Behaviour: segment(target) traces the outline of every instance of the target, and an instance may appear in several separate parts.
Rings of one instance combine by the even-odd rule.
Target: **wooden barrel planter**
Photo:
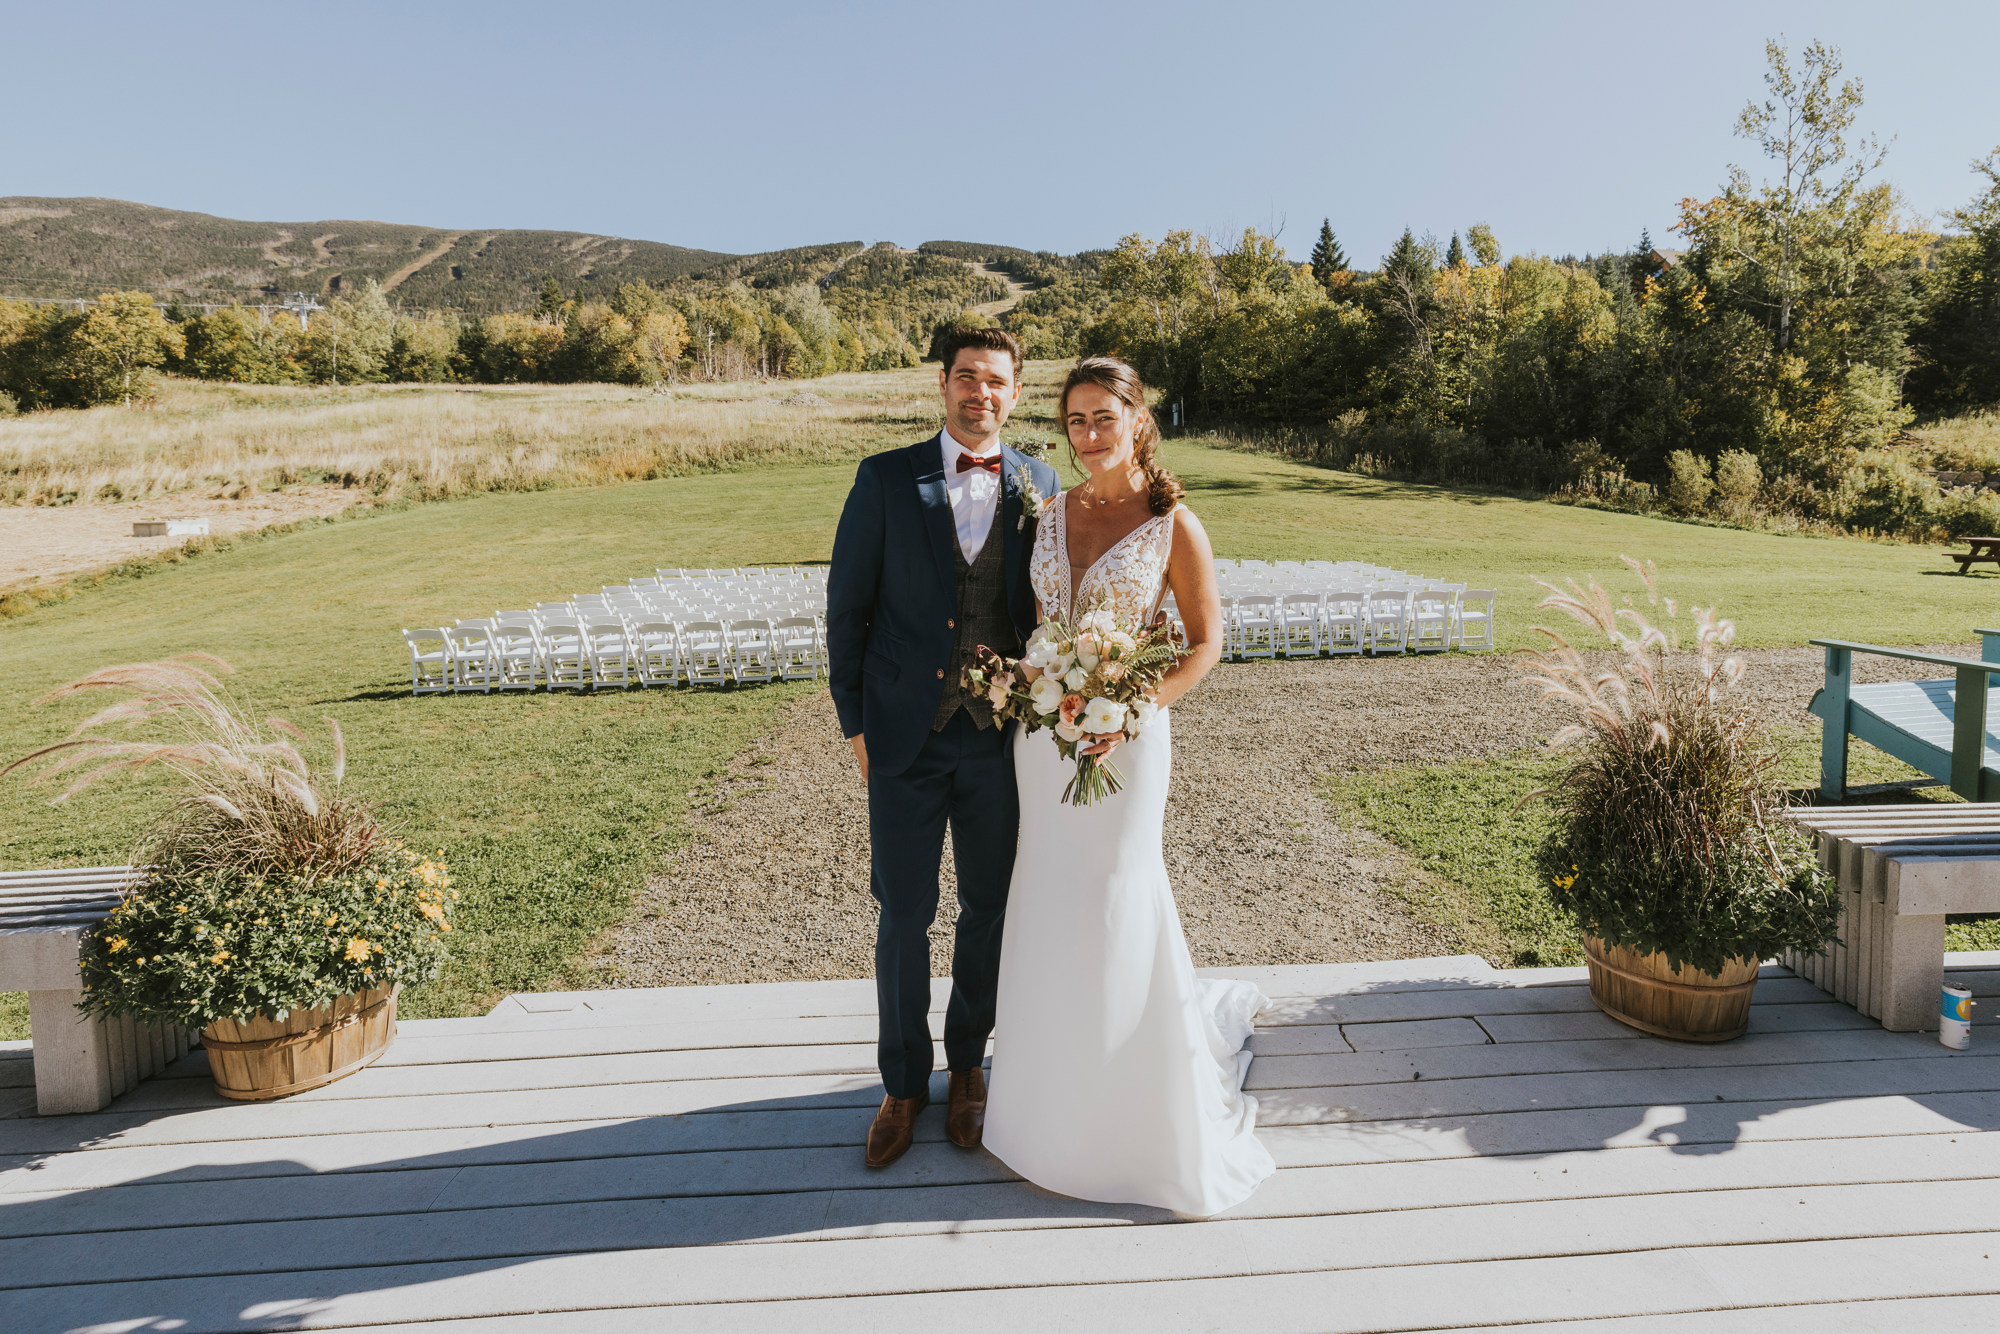
[[[1726,1041],[1744,1034],[1760,963],[1753,959],[1730,959],[1720,974],[1703,973],[1686,966],[1670,969],[1665,953],[1640,954],[1585,933],[1591,997],[1601,1011],[1624,1024],[1668,1039],[1708,1043]]]
[[[269,1100],[315,1088],[345,1077],[375,1061],[394,1042],[398,986],[340,996],[330,1006],[290,1012],[282,1022],[261,1015],[247,1022],[218,1018],[202,1034],[216,1092],[235,1100]]]

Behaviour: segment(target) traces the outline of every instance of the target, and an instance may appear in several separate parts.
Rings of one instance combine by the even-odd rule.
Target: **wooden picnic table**
[[[1971,565],[1978,563],[1988,563],[2000,568],[2000,537],[1971,537],[1966,539],[1970,546],[1970,551],[1962,553],[1946,553],[1959,564],[1959,574],[1967,574]]]

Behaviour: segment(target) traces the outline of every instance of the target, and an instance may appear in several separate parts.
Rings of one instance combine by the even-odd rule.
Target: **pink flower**
[[[1011,672],[1001,672],[990,680],[987,696],[989,702],[993,708],[998,709],[1005,707],[1015,681]]]
[[[1079,694],[1071,693],[1064,696],[1059,707],[1059,715],[1062,722],[1075,725],[1086,706],[1086,700]]]

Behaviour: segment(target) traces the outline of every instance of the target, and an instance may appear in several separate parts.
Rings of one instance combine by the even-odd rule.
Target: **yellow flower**
[[[435,903],[426,901],[421,904],[421,910],[426,917],[436,922],[443,922],[445,918],[444,910]]]
[[[328,915],[325,919],[325,923],[330,926],[336,924],[338,917],[338,913],[336,912]]]
[[[185,914],[188,910],[186,904],[177,904],[175,907],[176,913]]]
[[[224,963],[231,957],[228,951],[220,951],[210,961],[218,966]]]
[[[115,953],[127,948],[129,943],[124,937],[115,935],[110,938],[109,945],[109,951]]]
[[[365,939],[357,937],[350,939],[344,956],[346,960],[354,962],[365,962],[374,951],[374,947]]]

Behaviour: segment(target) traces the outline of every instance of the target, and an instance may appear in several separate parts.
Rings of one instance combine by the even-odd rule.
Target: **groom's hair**
[[[1007,331],[993,327],[956,327],[945,334],[938,345],[943,371],[949,376],[954,366],[956,356],[961,350],[974,349],[1006,352],[1011,358],[1015,383],[1019,383],[1023,367],[1023,355],[1018,341]]]

